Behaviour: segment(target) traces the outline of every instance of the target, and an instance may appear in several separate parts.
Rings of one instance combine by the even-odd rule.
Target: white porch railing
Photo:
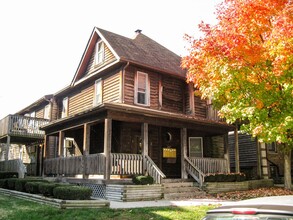
[[[72,176],[80,174],[91,175],[89,174],[103,175],[105,171],[105,158],[104,154],[92,154],[88,155],[58,158],[48,159],[44,160],[44,175],[59,175]],[[145,166],[143,156],[144,155],[136,154],[111,153],[111,175],[142,175],[146,172],[153,177],[156,183],[161,183],[162,178],[166,178],[164,174],[156,165],[149,156],[145,156]]]
[[[204,180],[205,174],[196,166],[195,165],[189,158],[185,157],[184,159],[184,163],[186,171],[191,177],[199,183],[200,187],[202,187]]]
[[[188,159],[200,170],[205,174],[212,173],[227,173],[228,171],[228,166],[227,161],[226,159],[216,158],[200,158],[192,157]]]
[[[17,172],[18,172],[18,177],[20,178],[24,178],[26,172],[26,168],[22,161],[23,160],[17,159],[13,159],[15,160],[1,161],[0,162],[0,171]]]
[[[139,175],[143,174],[143,156],[139,154],[129,154],[115,153],[111,153],[111,161],[112,169],[111,174],[114,175]]]
[[[159,184],[160,184],[163,178],[166,178],[165,174],[161,171],[149,156],[145,156],[146,160],[145,159],[146,163],[146,170],[149,175],[153,177],[155,182]]]

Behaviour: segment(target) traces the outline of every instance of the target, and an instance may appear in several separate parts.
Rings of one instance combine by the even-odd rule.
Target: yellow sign
[[[163,158],[176,158],[176,149],[174,148],[163,148]]]

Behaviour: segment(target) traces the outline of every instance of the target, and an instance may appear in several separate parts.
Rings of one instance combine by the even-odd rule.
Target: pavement
[[[110,201],[110,208],[114,209],[133,208],[152,207],[157,207],[176,206],[193,206],[206,205],[217,204],[224,205],[231,203],[231,201],[227,201],[214,199],[190,199],[186,200],[165,200],[145,201],[126,202],[122,202]]]

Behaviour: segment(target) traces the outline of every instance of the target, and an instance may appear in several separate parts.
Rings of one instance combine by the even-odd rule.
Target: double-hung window
[[[96,106],[102,103],[102,81],[103,80],[99,79],[95,81],[95,91],[94,95],[95,93],[94,100],[94,106]]]
[[[201,137],[189,137],[189,157],[201,157],[199,158],[203,157],[203,141]]]
[[[63,98],[62,103],[62,109],[61,118],[67,117],[68,115],[68,97],[64,97],[66,98]]]
[[[105,54],[105,46],[103,41],[98,41],[96,44],[95,52],[95,56],[94,59],[95,65],[98,65],[104,62]]]
[[[44,111],[44,119],[50,119],[50,115],[51,105],[49,104],[45,106]]]
[[[148,74],[146,73],[141,72],[137,72],[135,86],[135,102],[136,104],[145,105],[149,106],[149,96],[150,92],[149,85],[149,81]]]

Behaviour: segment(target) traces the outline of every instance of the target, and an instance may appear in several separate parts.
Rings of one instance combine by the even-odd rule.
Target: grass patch
[[[169,220],[194,219],[199,220],[203,218],[207,210],[216,207],[212,205],[206,206],[178,207],[168,207],[146,208],[122,209],[111,209],[107,208],[93,209],[65,209],[65,210],[20,199],[3,195],[0,194],[0,219],[19,220],[40,220],[38,219],[47,220],[97,220],[116,219],[122,220],[127,219],[146,220]]]

